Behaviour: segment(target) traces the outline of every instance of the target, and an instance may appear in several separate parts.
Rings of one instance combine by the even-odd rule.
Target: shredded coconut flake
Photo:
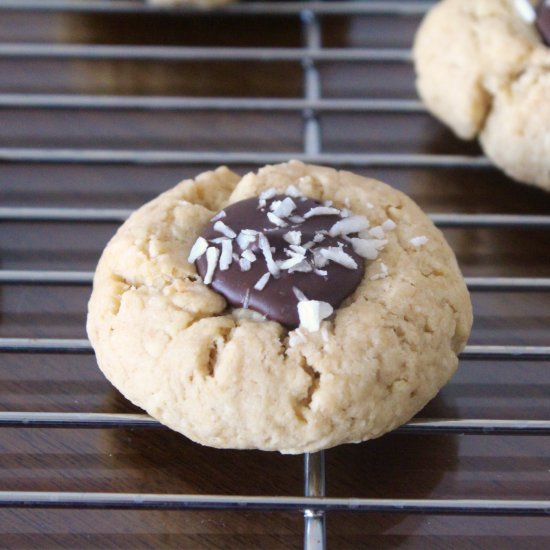
[[[336,215],[340,214],[340,210],[336,208],[324,206],[317,206],[319,207],[314,207],[304,214],[304,218],[307,219],[315,216],[332,215]]]
[[[241,255],[242,257],[252,263],[256,261],[256,256],[252,250],[245,250]]]
[[[329,231],[329,235],[333,237],[350,234],[351,233],[356,233],[363,230],[368,228],[370,224],[368,220],[363,216],[352,216],[347,218],[346,218],[339,221],[334,224]]]
[[[267,205],[267,201],[275,196],[277,192],[275,188],[270,188],[264,191],[259,195],[258,208],[259,209],[263,210],[266,206]]]
[[[219,263],[220,270],[223,271],[227,270],[233,261],[232,252],[233,251],[232,242],[230,239],[225,239],[222,243],[222,248]]]
[[[255,241],[257,236],[257,232],[253,230],[242,230],[239,234],[237,238],[237,242],[241,250],[245,250],[249,245]]]
[[[321,249],[315,249],[311,252],[313,252],[314,260],[314,264],[316,268],[322,268],[328,265],[329,261],[325,256],[321,254]]]
[[[297,345],[301,343],[305,343],[306,342],[306,338],[305,337],[299,329],[297,329],[289,333],[289,346],[292,347]]]
[[[298,288],[294,286],[293,285],[292,289],[295,296],[298,301],[307,301],[307,298],[303,292]]]
[[[319,243],[326,239],[325,234],[324,234],[320,232],[316,232],[316,233],[313,239],[314,243]]]
[[[396,226],[395,222],[391,219],[388,219],[384,221],[381,226],[384,231],[387,232],[394,230],[396,227]]]
[[[272,187],[267,189],[262,192],[259,196],[260,199],[267,200],[272,198],[277,194],[277,190],[276,189]]]
[[[207,262],[207,270],[203,281],[205,285],[211,284],[215,270],[216,269],[220,253],[219,249],[216,247],[208,247],[206,252]]]
[[[293,252],[297,254],[305,255],[307,252],[307,250],[305,246],[303,246],[291,244],[289,247],[289,249]],[[289,251],[289,255],[291,254]]]
[[[350,211],[346,208],[342,208],[340,212],[340,217],[342,218],[346,218],[350,216]]]
[[[409,241],[413,246],[418,247],[424,245],[428,242],[428,238],[424,236],[419,236],[417,237],[411,238]]]
[[[281,205],[282,201],[281,200],[272,201],[272,202],[270,206],[270,210],[273,211]]]
[[[199,258],[207,251],[208,247],[208,242],[202,237],[198,237],[190,251],[188,258],[188,263],[193,263]]]
[[[268,282],[271,276],[272,275],[268,272],[267,272],[258,280],[254,286],[254,289],[261,291],[264,289]]]
[[[375,260],[378,255],[378,251],[382,250],[388,243],[387,239],[350,239],[351,244],[356,253],[368,260]]]
[[[385,263],[381,262],[380,267],[380,272],[377,274],[371,276],[369,280],[373,281],[386,278],[387,277],[389,272],[387,267]]]
[[[327,277],[328,276],[328,272],[325,270],[318,269],[314,269],[314,273],[319,276],[323,277]]]
[[[321,328],[321,334],[322,338],[325,343],[328,343],[329,339],[329,335],[328,330],[326,325]]]
[[[283,220],[272,212],[268,212],[267,215],[268,218],[271,223],[279,227],[286,227],[288,224]]]
[[[244,258],[240,258],[239,261],[239,266],[241,271],[249,271],[251,268],[251,263],[248,259]]]
[[[247,289],[245,295],[243,302],[243,307],[244,309],[248,309],[250,297],[250,289]]]
[[[299,272],[303,272],[305,273],[310,272],[314,269],[313,268],[310,263],[305,260],[304,260],[287,271],[290,273]]]
[[[375,239],[364,239],[354,238],[350,241],[355,252],[362,257],[371,260],[375,260],[378,256],[378,249],[375,243]]]
[[[289,219],[293,224],[297,225],[302,223],[306,220],[301,216],[295,215],[291,216],[290,215]]]
[[[226,212],[223,210],[219,212],[213,217],[212,217],[210,221],[213,222],[214,222],[226,217]]]
[[[537,17],[536,12],[533,6],[529,0],[514,0],[514,6],[517,12],[526,23],[531,24],[535,22]]]
[[[278,264],[279,268],[283,270],[289,270],[293,268],[302,262],[305,258],[305,256],[297,254],[288,259],[283,261]]]
[[[268,239],[264,235],[260,233],[258,243],[261,251],[264,256],[269,273],[273,275],[274,277],[278,277],[280,271],[273,258],[272,253]]]
[[[293,185],[289,185],[286,189],[285,194],[291,197],[296,198],[302,197],[303,195],[297,187]]]
[[[300,301],[297,306],[300,322],[300,326],[310,332],[317,332],[320,327],[321,321],[330,316],[333,312],[333,308],[329,303],[315,300],[309,300],[305,301]]]
[[[380,226],[375,226],[369,230],[369,235],[377,239],[383,239],[385,235],[383,228]]]
[[[275,202],[271,204],[271,209],[274,215],[280,218],[286,218],[295,210],[296,206],[295,202],[289,197],[287,197],[281,201],[275,201],[280,203],[274,208]]]
[[[348,254],[340,247],[329,247],[327,248],[321,248],[320,253],[323,257],[329,260],[339,264],[349,269],[356,269],[358,268],[357,264],[353,258]],[[322,265],[317,267],[323,267]]]
[[[229,238],[235,238],[237,235],[231,228],[226,225],[223,221],[219,220],[214,224],[213,229]]]
[[[300,245],[302,236],[302,233],[299,231],[290,231],[283,235],[283,239],[287,242],[292,245]]]

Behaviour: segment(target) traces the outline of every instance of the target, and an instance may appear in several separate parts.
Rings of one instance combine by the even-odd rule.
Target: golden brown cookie
[[[514,179],[550,190],[550,48],[546,45],[533,20],[528,18],[520,7],[531,9],[525,0],[442,0],[429,11],[417,33],[413,50],[417,79],[417,90],[430,112],[449,126],[462,139],[478,138],[486,155]]]
[[[183,182],[139,209],[125,222],[107,246],[98,265],[89,306],[88,332],[103,373],[126,397],[171,428],[202,444],[223,448],[254,448],[291,453],[303,453],[377,437],[411,419],[453,375],[473,322],[470,299],[453,253],[441,233],[411,199],[386,184],[347,172],[293,162],[265,168],[241,177],[224,167]],[[282,194],[291,186],[306,196],[368,219],[376,235],[384,228],[384,244],[375,260],[364,259],[364,274],[358,286],[330,316],[321,322],[320,330],[290,329],[249,309],[229,307],[224,297],[202,281],[194,264],[188,261],[191,249],[211,219],[224,207],[272,189]]]

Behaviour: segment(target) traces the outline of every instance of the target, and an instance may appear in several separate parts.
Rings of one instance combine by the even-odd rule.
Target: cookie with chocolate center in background
[[[452,376],[471,329],[472,315],[469,295],[454,256],[441,233],[409,198],[383,183],[347,172],[292,161],[240,176],[223,167],[183,182],[137,210],[121,227],[105,249],[96,271],[87,328],[99,365],[109,380],[130,400],[169,427],[202,444],[223,448],[276,450],[285,453],[311,452],[341,444],[375,438],[407,421],[427,403]]]
[[[549,1],[539,3],[526,0],[443,0],[435,5],[427,14],[416,35],[413,52],[419,94],[430,112],[450,127],[457,136],[467,140],[478,138],[485,153],[492,161],[514,179],[550,190],[550,84],[550,41]]]

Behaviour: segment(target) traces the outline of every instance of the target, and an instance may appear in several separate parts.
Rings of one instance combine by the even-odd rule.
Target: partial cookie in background
[[[472,317],[469,295],[454,256],[441,233],[411,199],[383,183],[347,172],[292,161],[241,177],[224,167],[179,184],[133,213],[108,244],[97,267],[89,308],[88,331],[100,367],[109,380],[130,400],[169,427],[202,444],[223,448],[253,448],[291,453],[311,452],[341,444],[375,438],[407,421],[425,405],[451,377],[470,332]],[[229,307],[224,297],[202,281],[193,260],[201,251],[189,254],[213,218],[222,222],[226,206],[267,193],[287,194],[291,191],[342,210],[343,221],[352,214],[369,220],[368,236],[385,242],[376,255],[364,262],[364,273],[358,285],[333,313],[318,315],[321,327],[289,328],[247,309]],[[220,239],[236,239],[230,229],[219,223]],[[294,222],[275,205],[291,232]]]
[[[550,52],[535,24],[534,11],[525,0],[443,0],[430,10],[421,25],[416,36],[413,53],[417,77],[417,89],[427,108],[464,140],[478,137],[486,155],[514,179],[550,190],[550,61]],[[546,5],[539,8],[539,12],[547,9]]]

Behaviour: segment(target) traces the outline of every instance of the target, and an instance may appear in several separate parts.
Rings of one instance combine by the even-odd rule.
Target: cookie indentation
[[[300,195],[290,196],[273,192],[238,202],[228,206],[214,216],[193,247],[190,261],[195,261],[199,273],[205,283],[224,296],[233,307],[251,309],[288,327],[294,328],[305,322],[297,303],[304,301],[313,306],[320,305],[317,309],[310,308],[314,313],[318,310],[319,315],[308,324],[316,330],[320,321],[331,314],[357,287],[364,275],[364,259],[375,259],[386,242],[383,229],[365,239],[358,238],[359,232],[369,229],[369,222],[364,216],[354,216],[346,209],[339,209],[328,203],[322,203]]]

